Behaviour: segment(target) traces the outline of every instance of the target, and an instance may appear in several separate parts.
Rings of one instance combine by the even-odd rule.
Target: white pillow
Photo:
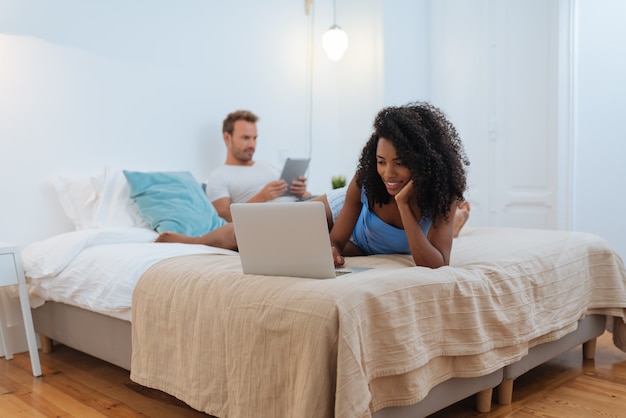
[[[141,216],[137,207],[130,197],[130,189],[122,170],[106,167],[101,173],[91,177],[83,177],[72,175],[57,175],[51,180],[66,215],[74,225],[76,230],[103,228],[115,228],[132,227],[149,228],[148,224]]]
[[[93,216],[92,223],[93,227],[100,228],[139,227],[151,228],[150,226],[143,218],[138,208],[135,203],[130,197],[130,187],[126,178],[122,170],[116,169],[109,167],[105,167],[104,172],[100,175],[92,177],[92,183],[98,196],[97,201],[93,209]]]
[[[63,209],[67,217],[74,225],[76,230],[80,230],[88,228],[92,221],[93,217],[93,208],[98,197],[94,189],[90,178],[68,175],[56,175],[51,181]]]

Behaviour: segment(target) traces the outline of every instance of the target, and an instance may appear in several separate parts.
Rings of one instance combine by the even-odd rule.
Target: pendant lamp
[[[348,37],[345,31],[342,30],[336,23],[336,2],[333,0],[333,26],[324,33],[322,39],[322,45],[329,58],[334,61],[338,61],[342,58],[348,47]]]

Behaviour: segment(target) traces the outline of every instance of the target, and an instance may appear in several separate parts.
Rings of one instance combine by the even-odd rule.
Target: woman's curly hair
[[[374,132],[362,150],[356,174],[356,181],[359,186],[364,187],[370,208],[375,204],[382,205],[388,203],[391,197],[377,171],[376,151],[379,138],[385,138],[392,143],[400,160],[411,172],[417,203],[423,214],[430,214],[433,219],[441,215],[447,221],[447,214],[453,202],[463,200],[466,187],[466,167],[470,164],[455,128],[447,119],[441,110],[429,103],[419,102],[396,107],[386,107],[379,112],[373,124]]]

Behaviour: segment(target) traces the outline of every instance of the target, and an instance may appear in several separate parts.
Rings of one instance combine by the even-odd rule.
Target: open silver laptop
[[[243,272],[249,274],[325,279],[364,270],[366,268],[343,268],[335,269],[333,260],[324,206],[322,202],[288,202],[278,203],[268,202],[266,203],[235,203],[230,206]]]

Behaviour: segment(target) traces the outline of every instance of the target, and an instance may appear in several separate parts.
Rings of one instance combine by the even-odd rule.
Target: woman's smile
[[[378,141],[376,153],[376,161],[378,173],[385,186],[388,194],[395,195],[399,193],[402,189],[411,179],[411,171],[398,156],[396,150],[391,141],[385,138],[381,137]]]
[[[388,192],[393,195],[401,190],[404,184],[404,182],[400,181],[384,181],[384,183]]]

